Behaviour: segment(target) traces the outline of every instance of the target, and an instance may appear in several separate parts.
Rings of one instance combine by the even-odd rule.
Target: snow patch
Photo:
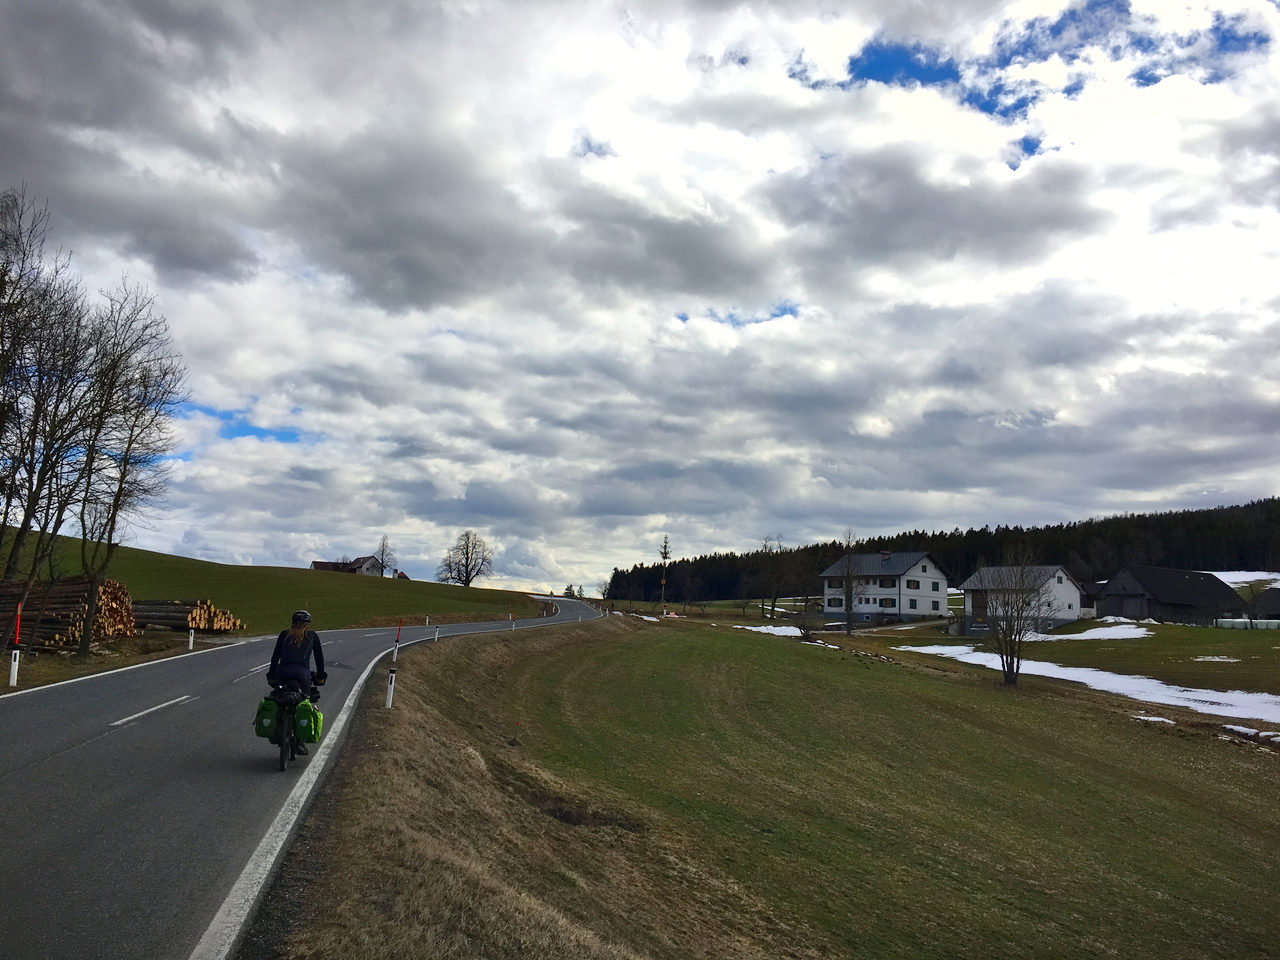
[[[1175,721],[1163,717],[1140,715],[1134,715],[1132,719],[1143,721],[1157,722],[1171,724],[1175,724]]]
[[[756,626],[734,625],[734,629],[741,629],[780,636],[797,637],[801,635],[799,628],[792,626]]]
[[[1093,668],[1066,667],[1050,663],[1022,660],[1021,673],[1079,682],[1090,688],[1118,694],[1142,701],[1184,707],[1203,714],[1280,722],[1280,696],[1242,691],[1219,691],[1181,687],[1142,676],[1121,675]],[[960,661],[999,670],[1001,664],[997,654],[977,652],[974,646],[948,645],[900,646],[894,649],[941,656]]]
[[[1218,662],[1237,663],[1242,661],[1237,658],[1226,656],[1199,656],[1191,659],[1196,662]]]

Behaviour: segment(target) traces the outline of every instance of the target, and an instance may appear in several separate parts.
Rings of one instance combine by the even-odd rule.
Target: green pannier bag
[[[306,743],[318,743],[322,734],[323,715],[319,709],[309,700],[304,700],[295,709],[295,727],[299,741]]]
[[[278,742],[276,737],[279,715],[279,704],[270,697],[264,697],[259,704],[254,723],[254,728],[256,736],[269,738],[273,743]]]

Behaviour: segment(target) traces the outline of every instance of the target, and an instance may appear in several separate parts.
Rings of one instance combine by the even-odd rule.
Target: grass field
[[[853,638],[870,656],[684,621],[656,624],[618,617],[562,630],[453,640],[402,654],[395,710],[384,710],[372,683],[334,779],[290,859],[243,957],[680,957],[1273,957],[1280,924],[1280,827],[1274,814],[1280,755],[1219,737],[1215,721],[1173,711],[1178,726],[1134,722],[1131,703],[1033,677],[1008,690],[988,671],[891,653],[874,638]]]

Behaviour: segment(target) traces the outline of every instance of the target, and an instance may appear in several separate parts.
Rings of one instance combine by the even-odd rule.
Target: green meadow
[[[1280,755],[1243,741],[1220,739],[1220,721],[1171,710],[1176,725],[1136,722],[1132,702],[1033,676],[1007,689],[993,672],[890,650],[887,639],[837,637],[841,650],[694,622],[615,617],[575,627],[465,638],[408,650],[398,670],[396,709],[382,709],[374,683],[323,808],[287,863],[281,883],[299,894],[262,922],[293,957],[1057,957],[1180,958],[1273,956],[1280,927],[1280,824],[1274,814]]]

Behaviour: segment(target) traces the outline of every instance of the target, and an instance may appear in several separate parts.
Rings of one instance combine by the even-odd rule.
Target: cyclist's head
[[[298,610],[292,614],[292,623],[296,625],[301,624],[309,624],[312,619],[310,613],[305,610]]]

